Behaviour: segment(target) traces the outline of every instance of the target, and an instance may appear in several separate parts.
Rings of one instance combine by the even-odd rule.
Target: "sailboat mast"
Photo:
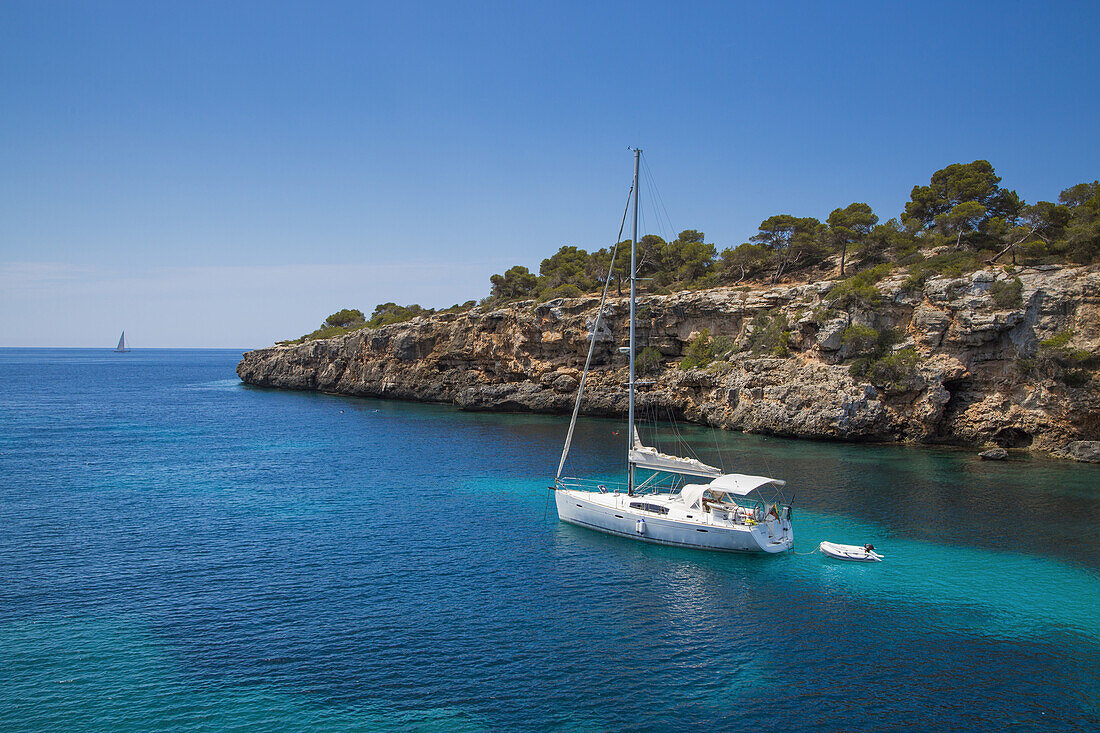
[[[633,204],[630,276],[629,350],[628,414],[628,429],[627,433],[628,449],[628,494],[633,495],[635,481],[635,466],[629,459],[629,453],[634,444],[635,424],[635,343],[636,289],[636,254],[638,235],[639,168],[641,149],[634,148]]]

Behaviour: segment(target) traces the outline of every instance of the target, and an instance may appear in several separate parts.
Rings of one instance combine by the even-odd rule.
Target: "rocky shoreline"
[[[1100,377],[1092,360],[1082,360],[1069,379],[1044,350],[1052,340],[1076,354],[1100,354],[1100,268],[1047,266],[1010,273],[990,269],[959,278],[934,278],[914,289],[901,274],[874,284],[876,301],[830,298],[835,282],[729,287],[639,298],[638,344],[658,356],[638,404],[685,420],[727,429],[809,438],[1024,449],[1100,463]],[[468,410],[568,413],[572,407],[599,298],[581,297],[441,313],[333,338],[246,352],[236,372],[248,384],[285,389],[316,390],[356,396],[451,403]],[[626,341],[627,301],[610,299],[607,319],[599,333],[582,412],[591,415],[619,415],[626,411],[626,358],[616,350]],[[887,332],[895,336],[888,351],[909,354],[904,376],[887,380],[859,375],[852,365],[867,348],[852,334]],[[787,328],[782,356],[754,352],[753,334],[764,320],[780,318]],[[703,332],[727,348],[703,368],[680,369],[677,363]],[[1019,277],[1020,297],[1011,307],[998,306],[991,292],[996,282],[1014,282]]]

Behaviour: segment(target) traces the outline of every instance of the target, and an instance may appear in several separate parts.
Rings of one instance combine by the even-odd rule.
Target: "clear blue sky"
[[[1063,187],[1100,177],[1099,3],[830,3],[814,2],[614,3],[62,2],[5,0],[0,15],[0,346],[110,346],[124,327],[135,346],[258,346],[309,331],[333,310],[392,301],[438,307],[486,295],[489,275],[518,262],[532,268],[564,243],[595,249],[613,241],[629,181],[631,144],[643,147],[675,229],[698,228],[722,248],[745,241],[764,217],[781,212],[824,218],[835,207],[866,200],[885,219],[900,212],[911,188],[948,163],[985,158],[1026,200],[1054,199]]]

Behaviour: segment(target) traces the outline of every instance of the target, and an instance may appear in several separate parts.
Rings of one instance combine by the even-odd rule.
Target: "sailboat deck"
[[[636,493],[630,496],[624,487],[596,484],[597,491],[578,489],[579,484],[590,482],[568,481],[563,483],[567,490],[581,494],[584,499],[594,504],[618,510],[642,519],[649,519],[659,517],[680,522],[686,522],[709,526],[740,527],[750,528],[766,522],[773,506],[777,516],[785,516],[785,508],[777,504],[768,504],[756,499],[745,500],[739,503],[734,501],[708,501],[705,508],[686,505],[680,494],[656,493]]]

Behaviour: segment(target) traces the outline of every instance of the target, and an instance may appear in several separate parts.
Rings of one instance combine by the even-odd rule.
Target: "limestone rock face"
[[[826,352],[835,352],[840,350],[843,333],[846,329],[848,325],[848,318],[836,318],[823,325],[816,335],[816,340],[820,350]]]
[[[831,282],[687,291],[665,296],[644,295],[638,300],[638,347],[653,346],[663,359],[656,374],[639,377],[655,384],[639,389],[638,405],[689,420],[730,429],[813,438],[955,444],[1038,450],[1076,459],[1100,461],[1100,378],[1090,360],[1070,380],[1044,359],[1041,342],[1069,331],[1073,350],[1100,355],[1100,268],[1069,267],[1008,274],[990,269],[962,278],[932,278],[921,291],[905,291],[902,276],[878,283],[883,305],[836,310],[827,298]],[[318,390],[351,395],[452,403],[464,409],[568,413],[572,408],[599,300],[590,296],[434,315],[325,340],[246,352],[236,372],[248,384],[289,389]],[[627,358],[617,350],[627,342],[628,302],[612,297],[598,333],[581,412],[596,415],[622,415],[626,409]],[[919,357],[910,374],[856,378],[842,336],[851,324],[895,331],[898,349],[911,348]],[[785,315],[791,328],[791,352],[785,357],[754,355],[749,349],[752,317],[764,310]],[[704,329],[737,345],[732,354],[701,369],[681,370],[676,366],[689,341]],[[997,308],[990,294],[991,283],[1019,276],[1023,286],[1020,305],[1009,309]]]
[[[1100,441],[1083,441],[1070,442],[1065,448],[1064,452],[1068,457],[1081,462],[1100,463]]]

